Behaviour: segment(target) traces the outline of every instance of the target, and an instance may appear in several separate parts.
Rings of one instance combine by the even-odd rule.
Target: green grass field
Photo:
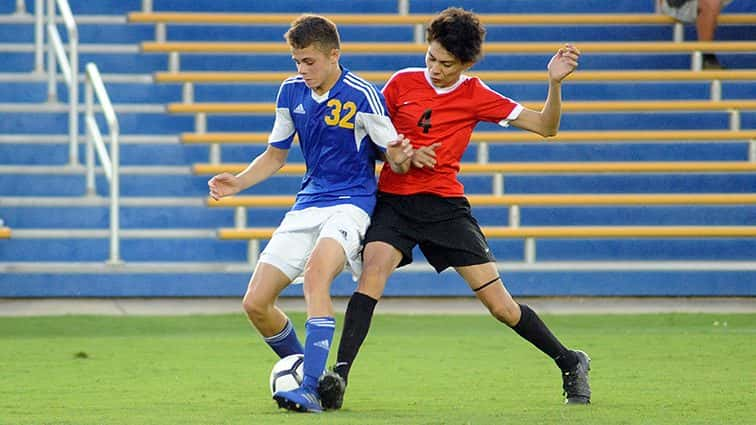
[[[276,359],[240,314],[223,316],[145,317],[74,316],[33,318],[0,318],[0,424],[410,424],[753,424],[756,405],[756,315],[657,315],[545,316],[545,320],[566,344],[584,349],[593,357],[593,404],[589,406],[563,406],[559,373],[551,361],[512,332],[487,316],[376,316],[371,333],[354,368],[343,410],[319,415],[292,413],[277,409],[268,391],[268,372]],[[292,315],[302,338],[303,315]]]

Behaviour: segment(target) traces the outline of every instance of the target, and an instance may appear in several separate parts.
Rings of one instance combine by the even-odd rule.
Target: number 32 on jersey
[[[330,126],[338,126],[347,129],[354,129],[354,125],[353,121],[350,121],[354,116],[357,110],[356,104],[352,101],[348,101],[342,104],[341,100],[335,98],[328,101],[327,106],[331,108],[330,113],[324,117],[325,123]]]

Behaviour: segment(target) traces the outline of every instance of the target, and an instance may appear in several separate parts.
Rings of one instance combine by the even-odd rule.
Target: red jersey
[[[433,86],[425,68],[407,68],[394,74],[382,89],[391,119],[397,131],[409,139],[414,147],[428,146],[437,142],[443,143],[435,150],[437,163],[434,169],[411,167],[407,174],[397,174],[385,163],[379,176],[379,191],[403,195],[422,193],[430,193],[445,197],[464,196],[464,188],[457,178],[461,158],[469,143],[473,128],[481,121],[494,122],[506,127],[509,121],[517,118],[522,110],[522,106],[488,87],[476,77],[462,76],[458,82],[450,88],[438,89]]]

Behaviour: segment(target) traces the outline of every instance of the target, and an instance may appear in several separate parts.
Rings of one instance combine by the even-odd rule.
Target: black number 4
[[[423,128],[423,133],[428,133],[430,128],[432,127],[431,118],[432,110],[430,109],[426,109],[422,116],[420,118],[417,123],[417,127],[418,126]]]

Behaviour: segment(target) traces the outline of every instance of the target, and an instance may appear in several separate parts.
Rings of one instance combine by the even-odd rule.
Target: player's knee
[[[389,274],[381,265],[366,263],[363,267],[362,273],[358,283],[357,291],[378,300],[382,295],[385,284]]]
[[[254,323],[262,322],[266,318],[270,311],[272,306],[267,303],[263,302],[248,294],[243,298],[242,304],[243,308],[247,315],[250,320]]]
[[[309,296],[316,296],[324,293],[328,294],[331,284],[331,276],[326,276],[322,273],[317,272],[307,268],[304,273],[303,292]]]
[[[520,316],[520,311],[519,306],[515,303],[503,303],[488,307],[493,317],[509,326],[514,326],[518,323]]]

